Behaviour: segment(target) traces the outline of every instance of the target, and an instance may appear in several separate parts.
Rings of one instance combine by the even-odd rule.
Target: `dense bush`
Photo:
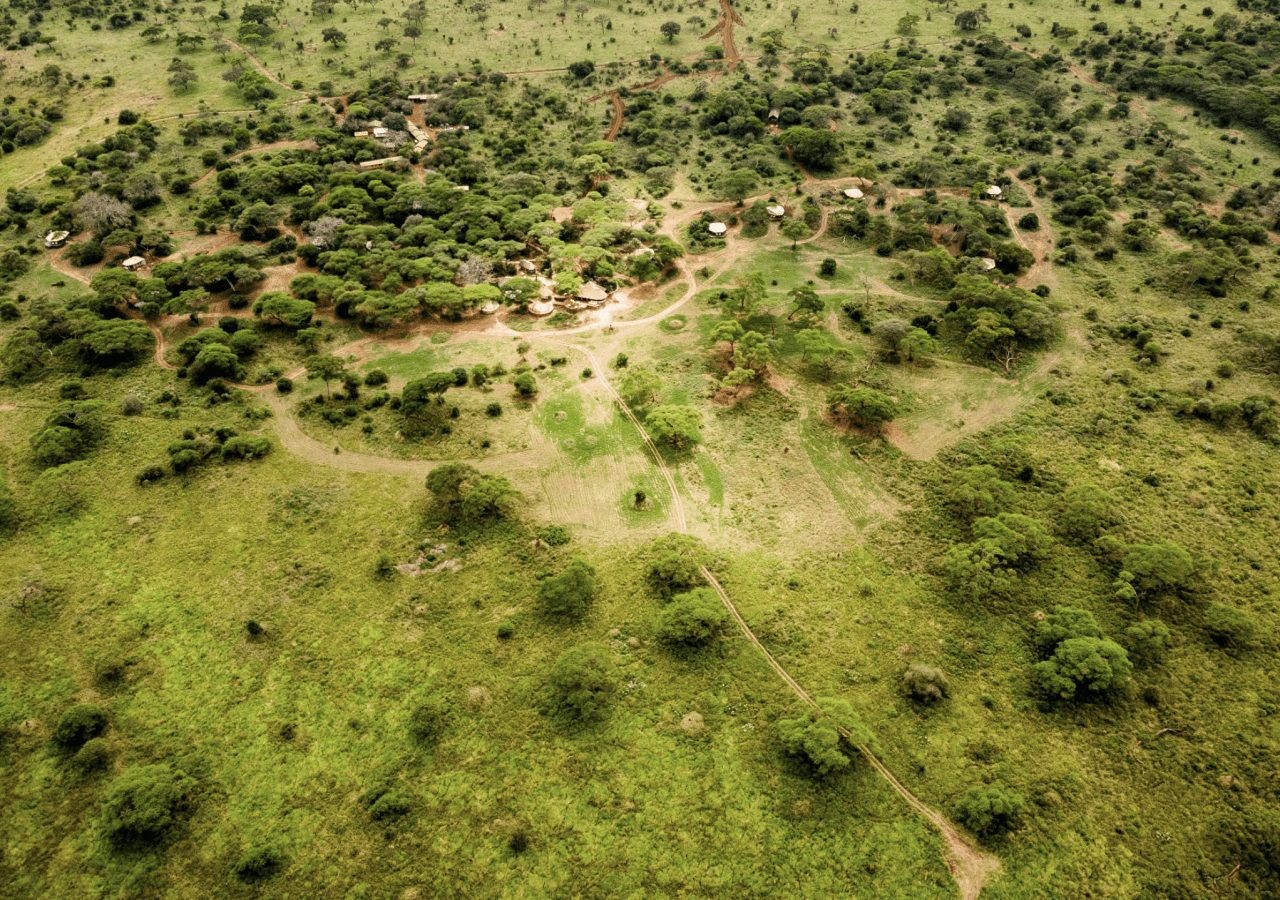
[[[433,746],[448,728],[454,718],[454,708],[450,697],[442,691],[433,691],[420,698],[415,704],[409,715],[408,728],[410,735],[417,743],[427,746]]]
[[[613,662],[601,646],[587,644],[570,648],[559,657],[549,674],[548,685],[549,689],[548,712],[574,723],[587,723],[600,720],[606,715],[609,702],[617,688]]]
[[[110,765],[110,752],[106,741],[101,738],[92,738],[84,743],[71,758],[70,765],[82,776],[105,770]]]
[[[661,598],[668,599],[676,594],[688,591],[703,581],[699,568],[705,554],[700,542],[694,537],[678,533],[670,533],[655,540],[651,549],[646,569],[646,581]]]
[[[955,808],[957,821],[980,836],[989,837],[1007,832],[1014,827],[1025,803],[1021,795],[997,784],[971,788],[958,801]]]
[[[586,615],[596,595],[596,574],[594,568],[584,561],[577,559],[570,562],[562,572],[542,579],[537,586],[537,597],[543,613],[554,618],[570,620],[579,619]]]
[[[1093,614],[1086,610],[1074,607],[1059,605],[1036,624],[1033,639],[1040,656],[1050,656],[1059,644],[1068,639],[1081,637],[1102,638],[1103,633]]]
[[[447,520],[468,524],[476,524],[510,515],[519,496],[504,476],[485,475],[465,463],[451,463],[434,468],[427,476],[426,485]]]
[[[265,880],[273,876],[283,867],[284,857],[281,852],[271,847],[261,846],[247,849],[238,859],[232,869],[235,877],[242,882],[251,883]]]
[[[903,675],[901,687],[908,698],[925,703],[934,703],[946,698],[949,692],[949,684],[945,673],[940,669],[922,664],[916,663],[908,666]]]
[[[1210,638],[1219,646],[1236,649],[1248,648],[1254,642],[1257,632],[1257,623],[1245,610],[1215,601],[1207,606],[1204,613],[1204,627]]]
[[[728,621],[728,613],[717,595],[709,588],[704,587],[676,596],[660,613],[657,626],[657,637],[664,643],[678,647],[693,648],[706,646],[722,634]]]
[[[1124,642],[1130,656],[1137,665],[1146,666],[1156,665],[1163,661],[1170,642],[1170,631],[1167,625],[1159,619],[1146,619],[1129,626],[1124,633]]]
[[[851,748],[841,733],[842,729],[853,735],[856,743],[868,744],[872,737],[847,701],[834,698],[817,698],[818,708],[807,707],[799,717],[779,719],[777,723],[777,732],[784,751],[789,755],[801,761],[816,775],[825,776],[849,766]]]
[[[96,706],[85,704],[78,704],[67,709],[62,715],[53,730],[52,736],[55,743],[67,750],[74,750],[79,748],[89,740],[100,736],[106,729],[108,720],[105,712]]]
[[[155,843],[173,826],[185,808],[194,785],[194,780],[162,763],[131,768],[114,780],[105,795],[100,816],[100,824],[106,838],[116,846]]]
[[[1058,644],[1050,658],[1034,665],[1034,675],[1037,686],[1047,698],[1063,700],[1107,699],[1126,686],[1133,669],[1125,650],[1113,641],[1095,637],[1071,637]]]

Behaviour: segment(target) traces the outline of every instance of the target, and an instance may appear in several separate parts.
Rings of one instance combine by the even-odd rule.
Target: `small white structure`
[[[132,256],[122,261],[122,267],[129,271],[136,271],[142,268],[146,265],[146,260],[140,256]]]
[[[374,138],[380,139],[384,138],[388,135],[389,131],[386,127],[379,126],[372,129],[372,134]]]
[[[441,96],[437,93],[419,93],[408,95],[407,99],[412,102],[425,102],[437,99]]]
[[[64,230],[59,231],[51,231],[46,234],[44,238],[44,244],[46,248],[51,249],[62,247],[66,242],[69,236],[69,232]]]
[[[383,158],[363,161],[357,164],[361,170],[371,170],[380,169],[386,166],[396,163],[402,163],[406,162],[405,158],[398,155]]]
[[[554,303],[546,300],[540,300],[529,304],[528,311],[535,316],[545,316],[551,314],[554,310]]]
[[[521,271],[528,274],[533,274],[537,272],[537,266],[533,261],[528,259],[523,259],[519,261],[519,267]]]
[[[771,108],[768,113],[768,121],[771,123],[777,123],[780,118],[780,109],[776,108]]]
[[[359,138],[364,138],[369,136],[369,131],[365,130],[361,130],[353,132],[353,136]]]
[[[646,256],[651,256],[655,255],[655,250],[651,247],[641,247],[631,251],[630,256],[634,258]]]
[[[708,232],[714,236],[718,237],[723,236],[727,233],[728,227],[725,223],[719,222],[712,222],[708,224]]]
[[[862,199],[864,195],[863,191],[856,187],[851,187],[843,190],[843,195],[849,199]]]
[[[468,185],[455,185],[454,190],[458,192],[469,192],[470,188]]]
[[[588,281],[581,287],[577,293],[577,298],[582,301],[595,303],[604,301],[608,298],[609,294],[602,286],[593,281]]]
[[[780,205],[772,205],[765,208],[771,218],[780,219],[784,217],[786,212],[784,207]]]
[[[499,303],[495,301],[490,301],[482,306],[479,311],[484,315],[491,315],[497,312],[501,307]]]
[[[997,267],[997,263],[995,259],[988,257],[981,258],[981,263],[985,271],[989,271],[993,270]]]
[[[1002,189],[997,185],[992,184],[987,187],[985,193],[988,198],[997,200],[1001,198],[1003,193]]]

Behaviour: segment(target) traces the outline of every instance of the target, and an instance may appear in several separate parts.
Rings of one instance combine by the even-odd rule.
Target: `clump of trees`
[[[873,737],[847,701],[837,698],[819,697],[816,708],[808,707],[797,717],[777,720],[777,733],[784,752],[800,762],[816,777],[824,777],[849,767],[856,746],[870,744]]]
[[[572,724],[582,725],[600,721],[607,715],[609,704],[618,687],[613,662],[604,648],[594,644],[584,644],[566,650],[557,660],[548,676],[548,695],[545,708],[548,713]]]
[[[709,645],[722,635],[728,622],[728,613],[716,593],[711,588],[701,587],[688,592],[675,595],[659,614],[656,632],[659,640],[672,647],[686,649],[697,649]]]
[[[427,476],[426,486],[433,496],[436,507],[446,521],[459,524],[476,525],[508,517],[513,513],[519,495],[504,476],[481,474],[473,467],[464,463],[451,463],[434,468]]]
[[[1048,657],[1034,666],[1034,682],[1045,697],[1054,700],[1106,700],[1114,697],[1127,686],[1133,667],[1124,648],[1106,637],[1092,615],[1086,611],[1074,607],[1058,606],[1036,626],[1035,646]]]
[[[574,559],[559,573],[547,576],[539,581],[537,589],[538,602],[543,613],[552,618],[564,620],[578,620],[586,615],[595,599],[598,590],[596,570],[582,559]]]
[[[706,552],[700,541],[692,536],[673,532],[655,540],[649,552],[645,575],[647,583],[662,599],[668,600],[678,594],[686,593],[703,582],[699,567],[705,563]]]

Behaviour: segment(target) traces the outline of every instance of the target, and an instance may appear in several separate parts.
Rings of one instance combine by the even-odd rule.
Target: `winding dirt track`
[[[684,258],[676,264],[686,288],[682,295],[660,312],[639,319],[618,321],[604,320],[555,332],[538,332],[520,335],[527,340],[552,343],[582,355],[626,418],[632,423],[671,493],[676,530],[687,534],[689,530],[684,503],[675,476],[640,420],[608,379],[607,370],[591,349],[566,338],[602,330],[639,328],[659,321],[673,314],[698,293],[695,264]],[[986,882],[1000,869],[999,859],[977,847],[941,814],[914,795],[867,745],[859,743],[853,734],[842,728],[841,733],[913,811],[927,820],[942,835],[946,862],[964,900],[977,898]],[[290,411],[287,401],[274,391],[274,385],[237,385],[256,394],[273,410],[277,436],[287,451],[317,464],[349,471],[421,478],[442,460],[419,459],[405,460],[348,452],[337,452],[304,432]],[[790,673],[755,634],[715,575],[704,566],[699,572],[716,593],[745,638],[756,648],[768,665],[800,701],[816,709],[816,700]],[[483,468],[502,469],[534,462],[530,454],[515,452],[468,460]],[[696,204],[664,222],[662,230],[669,235],[678,234],[678,228],[716,204]],[[159,323],[147,323],[156,338],[155,361],[165,369],[177,368],[166,360],[166,337]],[[336,350],[335,355],[363,358],[377,338],[367,336]],[[706,281],[713,284],[740,256],[743,248],[729,247],[719,253],[721,263]],[[90,279],[68,265],[60,252],[49,259],[55,269],[86,284]],[[482,333],[497,337],[516,336],[520,333],[495,320]],[[816,240],[826,232],[825,208],[822,223],[805,242]],[[305,372],[301,367],[287,374],[295,379]]]

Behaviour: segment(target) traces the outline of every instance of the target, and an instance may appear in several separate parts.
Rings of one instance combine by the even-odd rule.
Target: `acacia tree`
[[[671,404],[654,407],[646,416],[644,423],[656,442],[664,444],[676,450],[686,450],[700,440],[701,418],[700,413],[695,408],[683,405]]]
[[[669,43],[673,42],[675,37],[681,32],[681,25],[674,21],[666,21],[660,27],[660,31],[663,36],[666,37]]]
[[[341,379],[346,373],[346,364],[334,355],[315,355],[306,361],[306,369],[309,380],[318,381],[324,381],[326,398],[331,398],[330,386],[332,381]]]

